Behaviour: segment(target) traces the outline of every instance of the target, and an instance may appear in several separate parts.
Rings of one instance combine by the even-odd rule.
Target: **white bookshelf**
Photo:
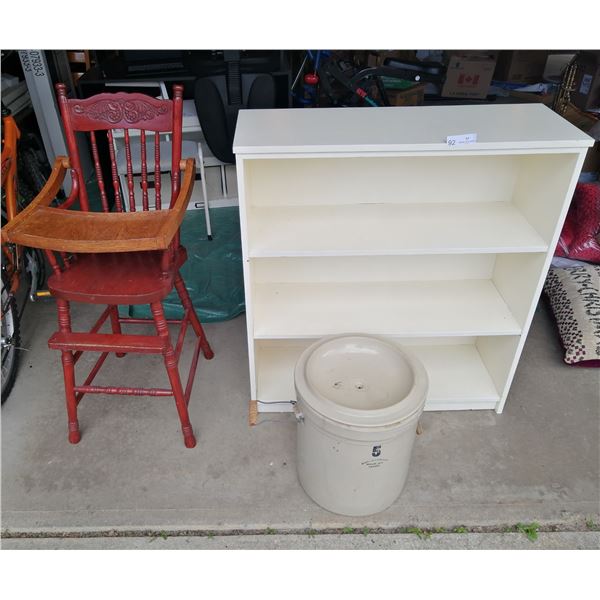
[[[352,332],[382,335],[413,350],[422,360],[430,377],[430,391],[425,410],[503,409],[556,242],[587,150],[594,141],[543,105],[520,105],[240,111],[235,139],[245,283],[251,398],[261,412],[290,410],[294,397],[293,368],[302,350],[323,335]],[[477,143],[451,147],[446,144],[446,135],[477,133]]]

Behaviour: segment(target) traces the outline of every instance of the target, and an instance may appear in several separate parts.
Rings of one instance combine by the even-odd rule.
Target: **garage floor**
[[[254,429],[247,426],[248,376],[244,317],[205,326],[216,355],[213,361],[200,363],[190,404],[191,418],[199,441],[195,450],[185,449],[172,399],[89,396],[80,404],[81,444],[68,445],[60,356],[45,345],[56,324],[55,305],[50,300],[27,307],[23,335],[24,354],[14,390],[2,410],[2,526],[4,537],[23,535],[57,536],[111,530],[146,535],[151,532],[228,534],[325,532],[346,527],[381,528],[382,533],[405,527],[431,528],[463,526],[498,532],[519,522],[538,522],[542,529],[581,532],[565,545],[575,548],[598,544],[598,534],[590,532],[599,521],[599,416],[600,382],[598,370],[567,367],[561,362],[561,351],[547,307],[543,302],[538,308],[504,414],[489,412],[426,413],[422,419],[424,433],[417,438],[410,475],[403,495],[390,509],[374,517],[352,518],[334,515],[314,505],[297,483],[295,471],[295,422],[290,414],[265,414]],[[152,356],[109,358],[98,382],[129,381],[129,385],[163,386],[164,376],[160,358]],[[90,324],[95,311],[81,305],[74,307],[74,327]],[[3,539],[3,547],[49,547],[50,541]]]

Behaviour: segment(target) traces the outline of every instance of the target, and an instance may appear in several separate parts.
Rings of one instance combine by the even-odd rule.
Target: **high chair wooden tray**
[[[184,172],[182,188],[172,209],[122,213],[73,211],[49,206],[59,189],[70,166],[68,158],[58,156],[48,182],[34,201],[2,229],[2,240],[30,247],[64,252],[83,253],[104,253],[155,250],[166,250],[182,222],[191,195],[195,172],[193,159],[182,160],[181,167]]]

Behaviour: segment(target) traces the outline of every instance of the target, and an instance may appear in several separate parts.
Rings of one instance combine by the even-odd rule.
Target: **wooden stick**
[[[257,404],[258,404],[256,400],[250,400],[249,403],[249,416],[248,414],[249,422],[249,426],[253,426],[257,424],[258,414],[258,409]]]

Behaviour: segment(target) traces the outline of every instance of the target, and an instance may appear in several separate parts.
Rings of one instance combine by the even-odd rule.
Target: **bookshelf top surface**
[[[236,129],[233,147],[237,154],[348,152],[441,151],[516,150],[566,148],[576,149],[591,146],[594,140],[543,104],[520,104],[355,108],[276,109],[240,111]],[[459,135],[477,133],[477,142],[452,146],[446,143],[447,136]]]

